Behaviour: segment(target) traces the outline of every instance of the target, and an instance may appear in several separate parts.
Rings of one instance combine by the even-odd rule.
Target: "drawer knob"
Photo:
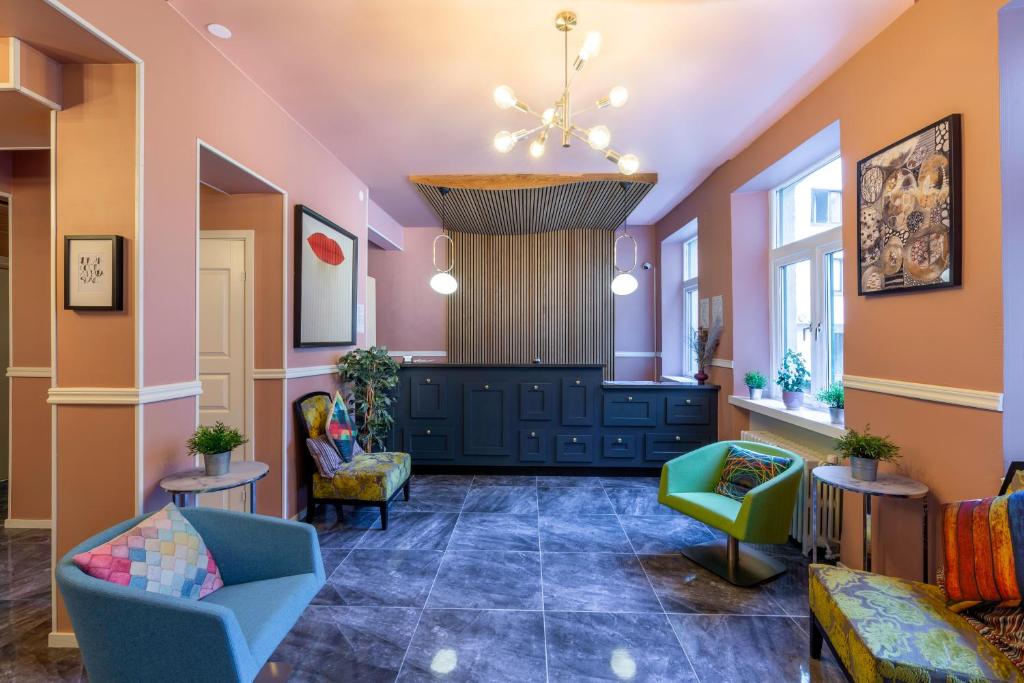
[[[431,430],[429,429],[427,429],[426,432],[427,435],[431,435]]]
[[[677,442],[681,441],[681,437],[677,435],[675,437],[675,441]]]
[[[572,443],[577,443],[577,437],[573,437],[572,439]]]
[[[686,399],[685,402],[688,405],[692,403],[691,399]]]
[[[536,437],[536,432],[531,431],[530,433],[530,437]]]
[[[489,390],[490,389],[490,385],[489,384],[485,384],[484,387],[485,390]]]
[[[430,378],[426,378],[425,381],[426,384],[430,384],[432,380]]]
[[[620,444],[623,442],[623,439],[620,437],[616,439],[616,442]]]
[[[538,390],[539,388],[539,386],[535,384],[534,386],[533,384],[533,390]]]

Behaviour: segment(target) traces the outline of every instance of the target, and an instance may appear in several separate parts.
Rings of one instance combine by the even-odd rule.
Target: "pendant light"
[[[458,289],[458,282],[451,273],[454,266],[454,243],[451,237],[444,233],[447,201],[446,197],[451,188],[442,187],[437,189],[441,195],[442,207],[441,215],[442,233],[436,236],[432,243],[432,263],[436,272],[430,280],[430,287],[435,291],[443,295],[453,294]],[[448,244],[448,267],[443,270],[438,266],[436,251],[437,242],[442,239],[447,240]]]
[[[631,294],[638,288],[638,281],[632,274],[638,263],[638,246],[634,237],[629,234],[625,215],[627,194],[632,184],[624,182],[620,184],[623,190],[623,216],[622,221],[623,233],[616,237],[613,246],[613,266],[617,273],[611,283],[611,289],[614,295],[623,296]],[[633,252],[633,258],[629,269],[620,269],[617,262],[618,243],[625,238],[632,242]]]

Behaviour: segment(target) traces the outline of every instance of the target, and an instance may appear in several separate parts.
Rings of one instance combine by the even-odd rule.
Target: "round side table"
[[[925,484],[901,475],[888,473],[879,473],[876,481],[865,481],[853,478],[850,466],[839,466],[831,465],[818,467],[812,470],[812,528],[811,532],[813,549],[812,554],[812,561],[817,562],[817,547],[819,520],[818,491],[817,482],[863,495],[863,522],[864,526],[863,549],[863,565],[865,571],[871,571],[871,547],[870,536],[872,496],[908,499],[918,499],[922,500],[923,522],[923,581],[928,582],[928,509],[927,496],[930,490]]]
[[[270,467],[265,463],[253,461],[231,462],[229,473],[223,475],[208,477],[203,469],[195,469],[168,476],[160,481],[160,487],[172,495],[173,502],[180,507],[187,505],[187,497],[192,494],[194,505],[198,494],[222,491],[246,485],[250,486],[249,504],[250,512],[256,513],[256,495],[255,486],[256,482],[266,476]]]

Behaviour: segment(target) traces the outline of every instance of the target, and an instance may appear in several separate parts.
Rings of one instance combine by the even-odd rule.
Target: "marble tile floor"
[[[733,587],[678,555],[678,546],[716,537],[706,526],[662,508],[656,501],[656,478],[634,478],[416,475],[410,502],[395,501],[388,532],[380,532],[376,510],[345,508],[341,522],[331,507],[316,523],[329,581],[272,657],[294,665],[293,681],[694,681],[705,683],[735,681],[843,681],[842,675],[827,651],[820,664],[807,658],[806,560],[790,547],[771,547],[791,569],[781,580],[752,590]],[[3,530],[0,539],[0,681],[72,681],[85,679],[76,651],[46,649],[49,626],[49,540],[47,532]],[[0,505],[6,518],[6,488],[0,483]]]

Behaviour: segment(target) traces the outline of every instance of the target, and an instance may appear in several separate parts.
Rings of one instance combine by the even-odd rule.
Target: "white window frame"
[[[780,237],[780,216],[779,195],[780,191],[839,158],[839,153],[833,153],[819,163],[809,167],[797,175],[778,186],[771,192],[770,249],[769,283],[771,295],[771,358],[770,395],[778,397],[782,392],[774,381],[785,351],[784,344],[781,271],[783,267],[805,260],[810,262],[811,290],[811,314],[812,354],[811,363],[812,373],[809,394],[813,405],[817,403],[813,398],[817,392],[829,384],[827,374],[823,370],[828,367],[830,358],[826,329],[829,302],[827,297],[831,295],[825,258],[830,253],[843,250],[842,237],[842,223],[830,229],[800,240],[781,246],[776,246]]]
[[[691,375],[697,372],[694,352],[690,346],[692,331],[689,327],[689,322],[695,315],[699,316],[699,291],[698,287],[700,263],[698,255],[697,264],[697,273],[682,282],[682,289],[684,309],[684,323],[687,327],[685,335],[686,341],[686,352],[684,364],[685,372]],[[682,271],[685,279],[687,263],[687,245],[693,241],[699,249],[698,236],[695,234],[683,241],[682,253],[683,265]],[[691,310],[690,292],[696,292],[695,303],[697,310]]]

